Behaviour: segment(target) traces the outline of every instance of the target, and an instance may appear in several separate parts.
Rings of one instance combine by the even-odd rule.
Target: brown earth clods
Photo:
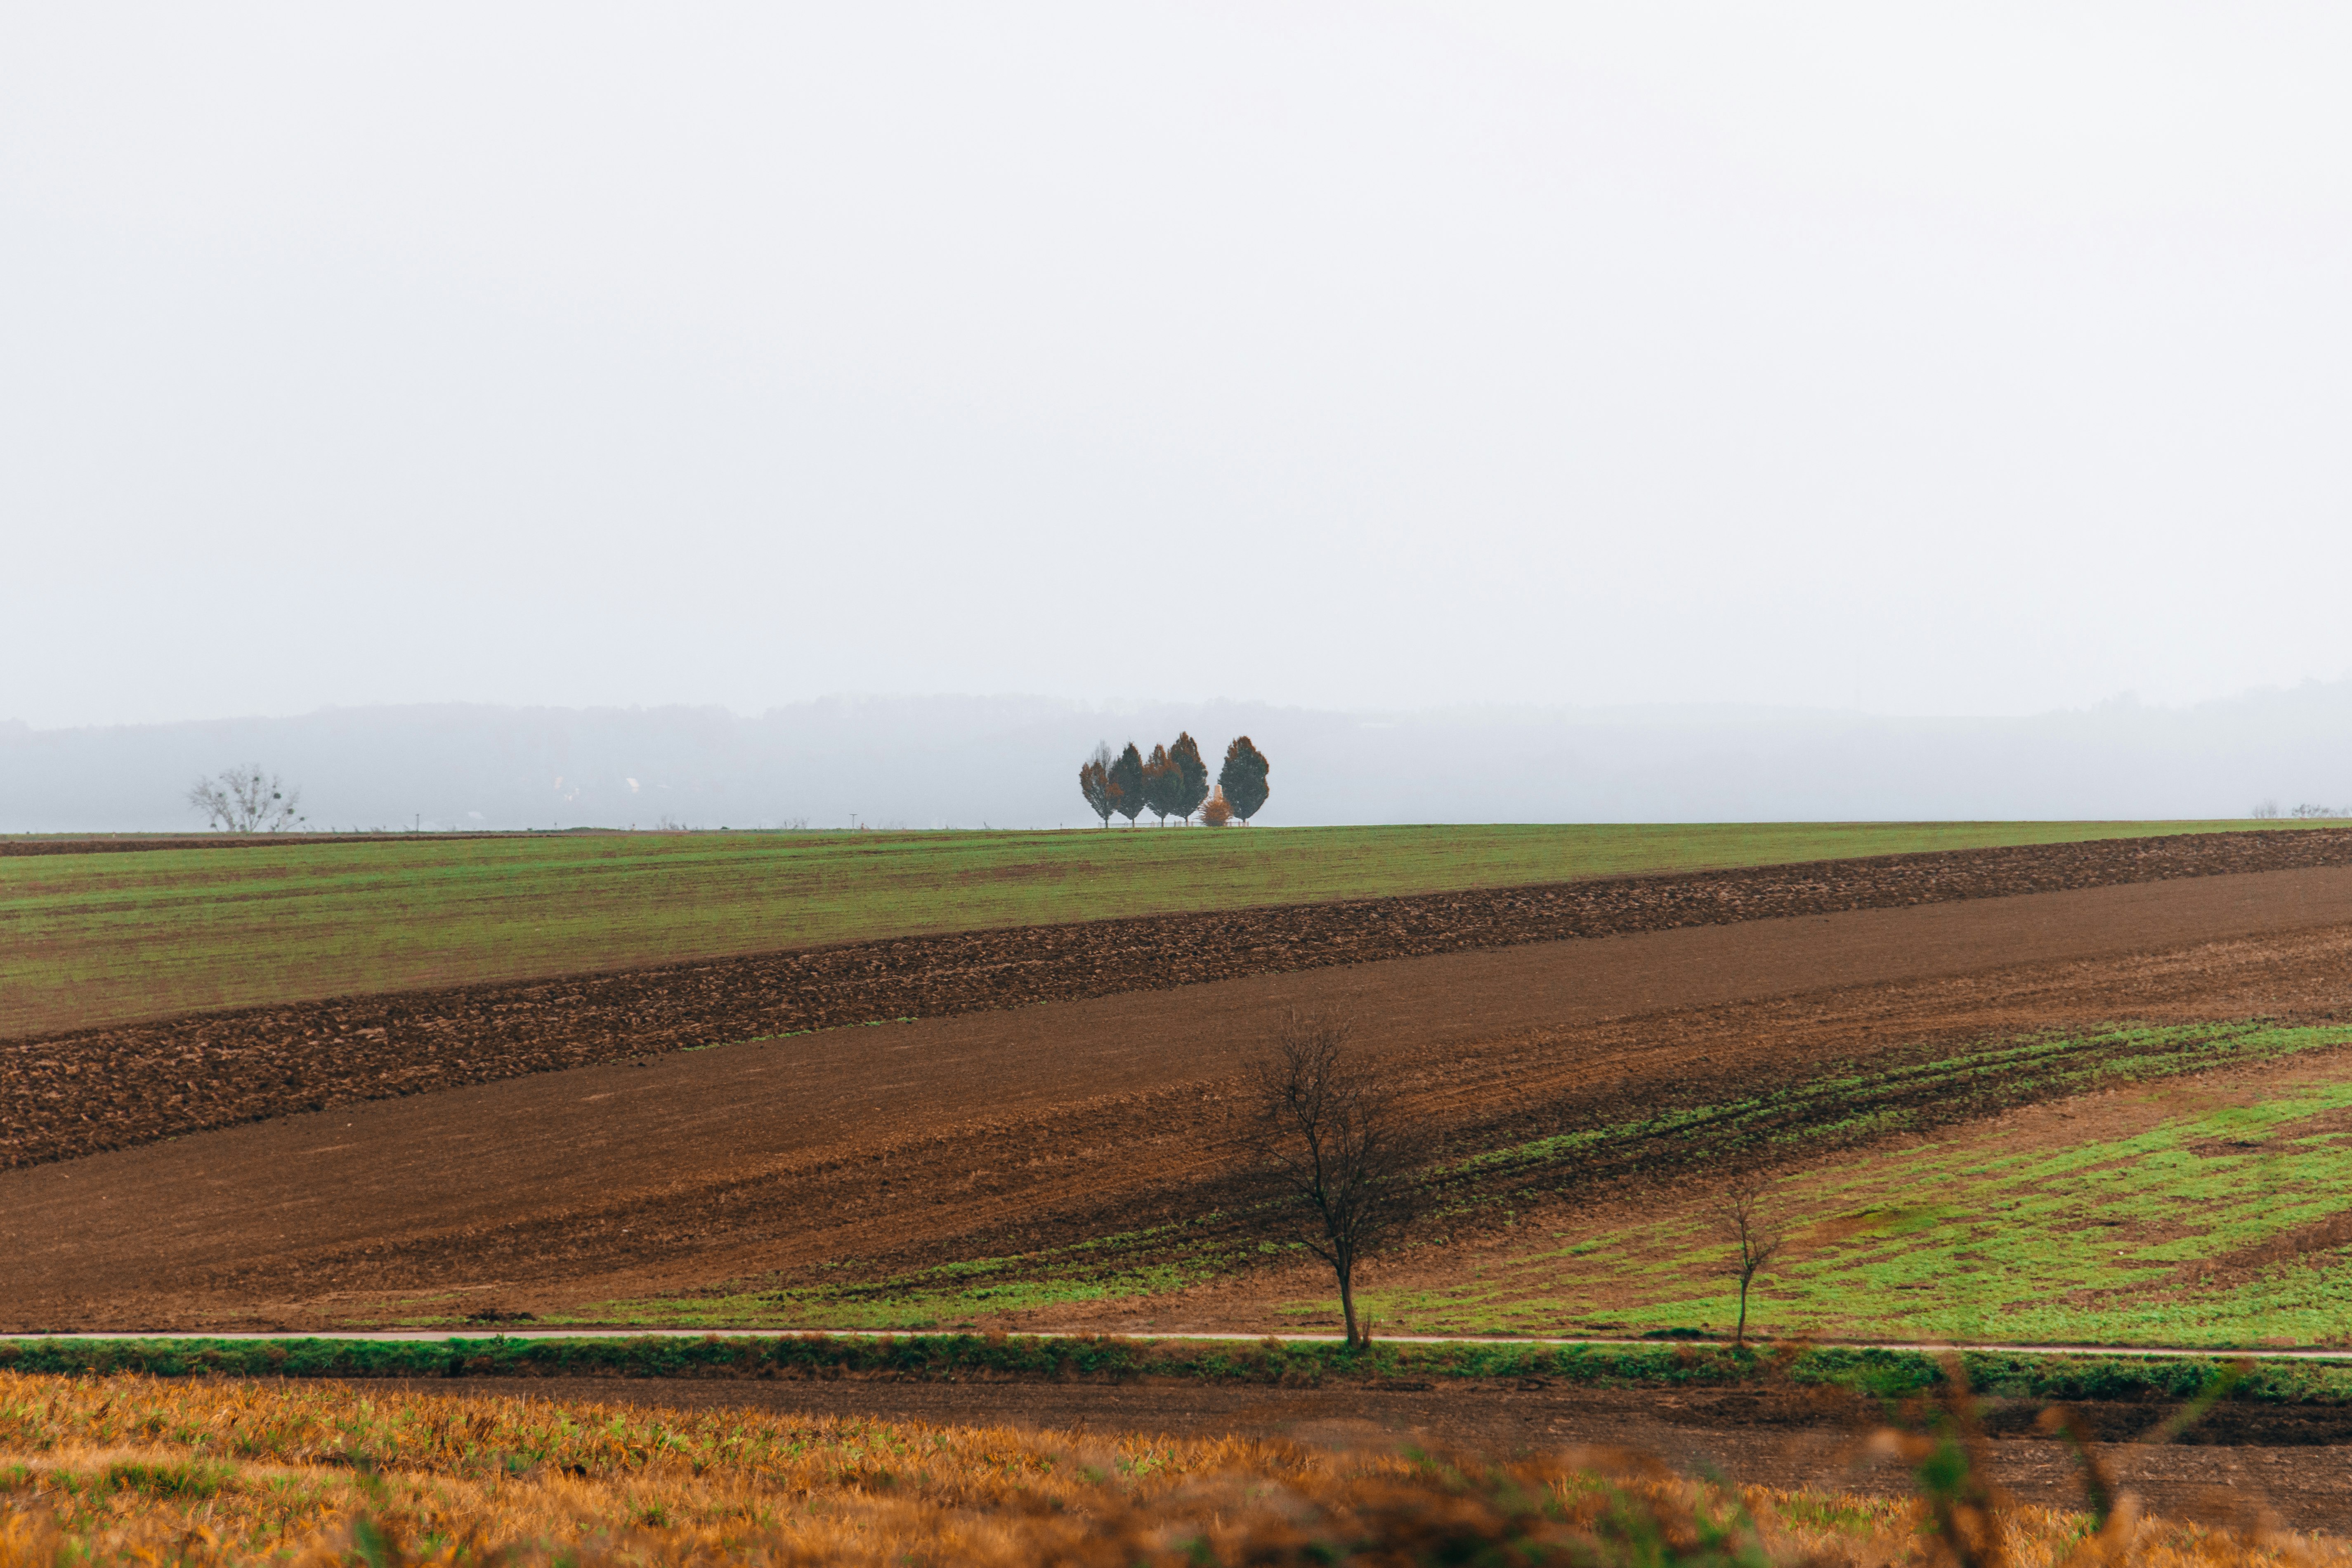
[[[0,1043],[0,1169],[58,1160],[298,1112],[742,1040],[884,1020],[938,1017],[1263,975],[1542,942],[2254,872],[2352,865],[2352,829],[2193,835],[1943,852],[915,937],[543,980],[377,994],[210,1013]]]

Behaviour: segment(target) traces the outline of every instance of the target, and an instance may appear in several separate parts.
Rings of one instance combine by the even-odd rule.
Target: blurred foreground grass
[[[1192,1440],[938,1427],[738,1411],[674,1413],[591,1404],[366,1392],[340,1384],[269,1385],[0,1374],[0,1566],[145,1564],[523,1564],[856,1563],[1105,1564],[1545,1563],[1624,1565],[1891,1563],[1939,1555],[1920,1501],[1689,1483],[1592,1455],[1510,1464],[1406,1453],[1331,1451],[1233,1436]],[[2246,1537],[2199,1526],[2127,1519],[2094,1537],[2085,1515],[2031,1508],[2004,1510],[1991,1523],[2011,1568],[2083,1563],[2083,1548],[2149,1564],[2344,1563],[2352,1556],[2330,1539]]]

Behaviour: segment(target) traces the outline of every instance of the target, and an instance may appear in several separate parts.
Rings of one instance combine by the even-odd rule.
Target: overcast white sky
[[[1183,5],[11,7],[0,36],[0,715],[45,726],[262,713],[392,700],[767,705],[827,692],[993,691],[1383,707],[1466,702],[1797,702],[1905,713],[2025,712],[2134,692],[2167,702],[2347,672],[2352,509],[2352,13],[2333,5]]]

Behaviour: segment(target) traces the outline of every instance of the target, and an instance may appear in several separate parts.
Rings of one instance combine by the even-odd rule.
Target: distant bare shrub
[[[266,773],[257,763],[226,769],[212,778],[198,780],[185,796],[189,804],[205,816],[209,826],[217,830],[236,833],[275,832],[289,829],[306,820],[299,814],[299,790],[286,791],[278,775]]]

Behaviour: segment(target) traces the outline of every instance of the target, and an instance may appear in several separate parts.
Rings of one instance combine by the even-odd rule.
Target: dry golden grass
[[[468,1564],[937,1563],[1484,1563],[1894,1564],[1937,1558],[1922,1505],[1909,1500],[1706,1488],[1597,1453],[1508,1467],[1383,1453],[1345,1455],[1250,1439],[1092,1438],[734,1412],[684,1415],[582,1403],[373,1393],[342,1384],[194,1384],[0,1374],[0,1568],[108,1564]],[[2000,1515],[1993,1554],[2008,1568],[2089,1568],[2100,1560],[2184,1568],[2244,1563],[2352,1564],[2340,1545],[2301,1538],[2263,1540],[2126,1517],[2095,1538],[2082,1514],[2015,1508]]]

